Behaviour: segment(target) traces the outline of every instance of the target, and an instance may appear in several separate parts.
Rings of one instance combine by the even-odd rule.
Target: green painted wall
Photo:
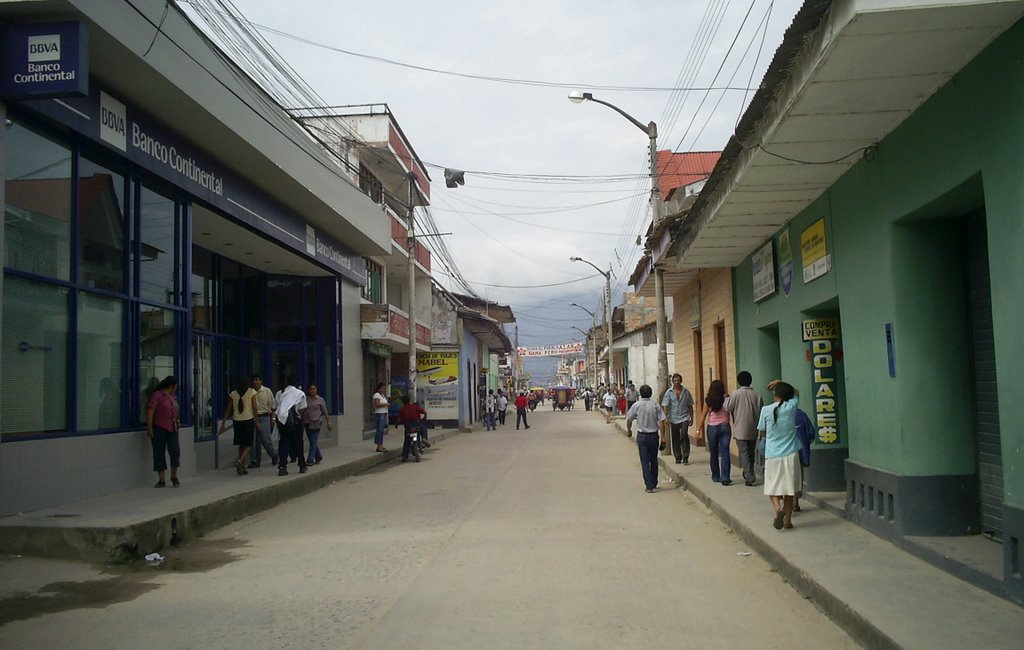
[[[970,366],[962,223],[964,219],[987,218],[1006,504],[1024,507],[1024,401],[1015,392],[1024,382],[1024,238],[1024,95],[1024,27],[1019,23],[1006,32],[880,143],[873,161],[862,160],[787,225],[794,245],[794,286],[790,298],[779,293],[755,305],[752,301],[751,260],[737,267],[734,275],[739,367],[751,370],[760,386],[771,372],[771,338],[760,329],[778,323],[782,375],[803,392],[810,391],[810,374],[798,325],[805,315],[835,298],[841,313],[848,420],[846,435],[851,458],[887,471],[918,476],[975,472]],[[824,215],[833,268],[826,276],[804,286],[800,273],[799,232]],[[884,327],[890,321],[895,327],[897,376],[889,378]]]

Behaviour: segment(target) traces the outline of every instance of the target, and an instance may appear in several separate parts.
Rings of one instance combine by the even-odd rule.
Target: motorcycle
[[[405,424],[405,436],[402,453],[401,462],[407,462],[410,452],[414,457],[416,462],[420,462],[423,448],[422,445],[420,428],[418,423]]]

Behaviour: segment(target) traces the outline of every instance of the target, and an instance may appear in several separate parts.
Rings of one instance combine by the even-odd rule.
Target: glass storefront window
[[[244,335],[253,339],[262,338],[262,332],[264,305],[262,291],[264,284],[264,276],[253,268],[242,265],[241,270],[242,277],[241,287],[243,293],[244,317]]]
[[[4,435],[38,434],[65,431],[67,427],[67,381],[69,320],[68,315],[68,289],[8,276],[3,279],[3,368],[1,390],[0,430]]]
[[[176,344],[175,337],[175,311],[147,305],[140,305],[140,386],[142,394],[140,400],[140,422],[145,422],[148,400],[161,380],[168,375],[175,375]]]
[[[240,281],[241,265],[231,260],[222,257],[221,261],[222,279],[222,313],[223,329],[222,333],[234,336],[241,336],[241,328]]]
[[[78,198],[78,218],[79,230],[78,253],[80,283],[86,286],[120,292],[124,290],[124,246],[125,222],[124,180],[122,176],[83,158],[79,163]]]
[[[214,256],[210,251],[194,245],[192,251],[191,291],[192,327],[199,330],[214,331],[216,324],[216,314],[218,298],[214,272]]]
[[[7,129],[5,136],[5,188],[4,221],[5,231],[4,266],[38,275],[68,280],[70,275],[71,207],[71,151],[66,148],[14,122]]]
[[[267,328],[267,339],[278,342],[302,342],[302,278],[279,276],[267,278]]]
[[[140,231],[139,236],[141,249],[139,269],[140,295],[142,299],[160,303],[175,304],[177,257],[176,234],[176,205],[174,200],[143,186],[140,192]]]
[[[78,299],[77,354],[78,361],[77,370],[78,430],[85,431],[117,428],[121,426],[123,347],[123,301],[81,292]]]

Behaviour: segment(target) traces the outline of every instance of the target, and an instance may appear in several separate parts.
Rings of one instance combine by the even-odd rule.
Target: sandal
[[[775,517],[773,521],[773,527],[777,530],[782,530],[784,523],[785,512],[781,511],[777,511]]]
[[[161,480],[157,482],[154,486],[154,488],[162,488],[166,487],[166,482]]]
[[[248,474],[247,470],[244,467],[241,462],[236,460],[236,471],[237,475],[241,475]]]

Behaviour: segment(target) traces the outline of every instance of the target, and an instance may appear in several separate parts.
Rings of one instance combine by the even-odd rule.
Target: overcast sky
[[[440,230],[455,233],[446,240],[461,272],[481,296],[511,306],[517,316],[519,345],[550,345],[582,337],[572,326],[588,329],[591,317],[567,304],[575,301],[596,312],[604,280],[585,265],[568,261],[575,254],[613,272],[613,300],[620,303],[641,250],[634,242],[650,222],[647,135],[608,108],[591,103],[575,104],[566,100],[570,89],[598,86],[659,87],[757,86],[801,2],[797,0],[734,2],[730,0],[517,0],[510,2],[459,2],[312,0],[234,0],[235,5],[250,21],[326,45],[421,66],[477,75],[566,83],[564,88],[488,82],[417,71],[335,52],[269,33],[265,38],[330,105],[386,102],[422,161],[465,170],[529,175],[622,176],[626,180],[580,179],[571,183],[504,179],[468,173],[465,187],[446,189],[440,169],[427,168],[432,177],[431,210]],[[615,104],[642,122],[657,121],[660,149],[679,151],[721,150],[752,91],[594,91],[595,96]],[[549,364],[533,364],[534,374],[543,374]],[[451,287],[450,279],[437,274],[437,282]],[[717,18],[717,30],[708,28],[709,18]],[[735,45],[723,67],[723,59],[735,38]],[[541,286],[587,278],[559,286]]]

